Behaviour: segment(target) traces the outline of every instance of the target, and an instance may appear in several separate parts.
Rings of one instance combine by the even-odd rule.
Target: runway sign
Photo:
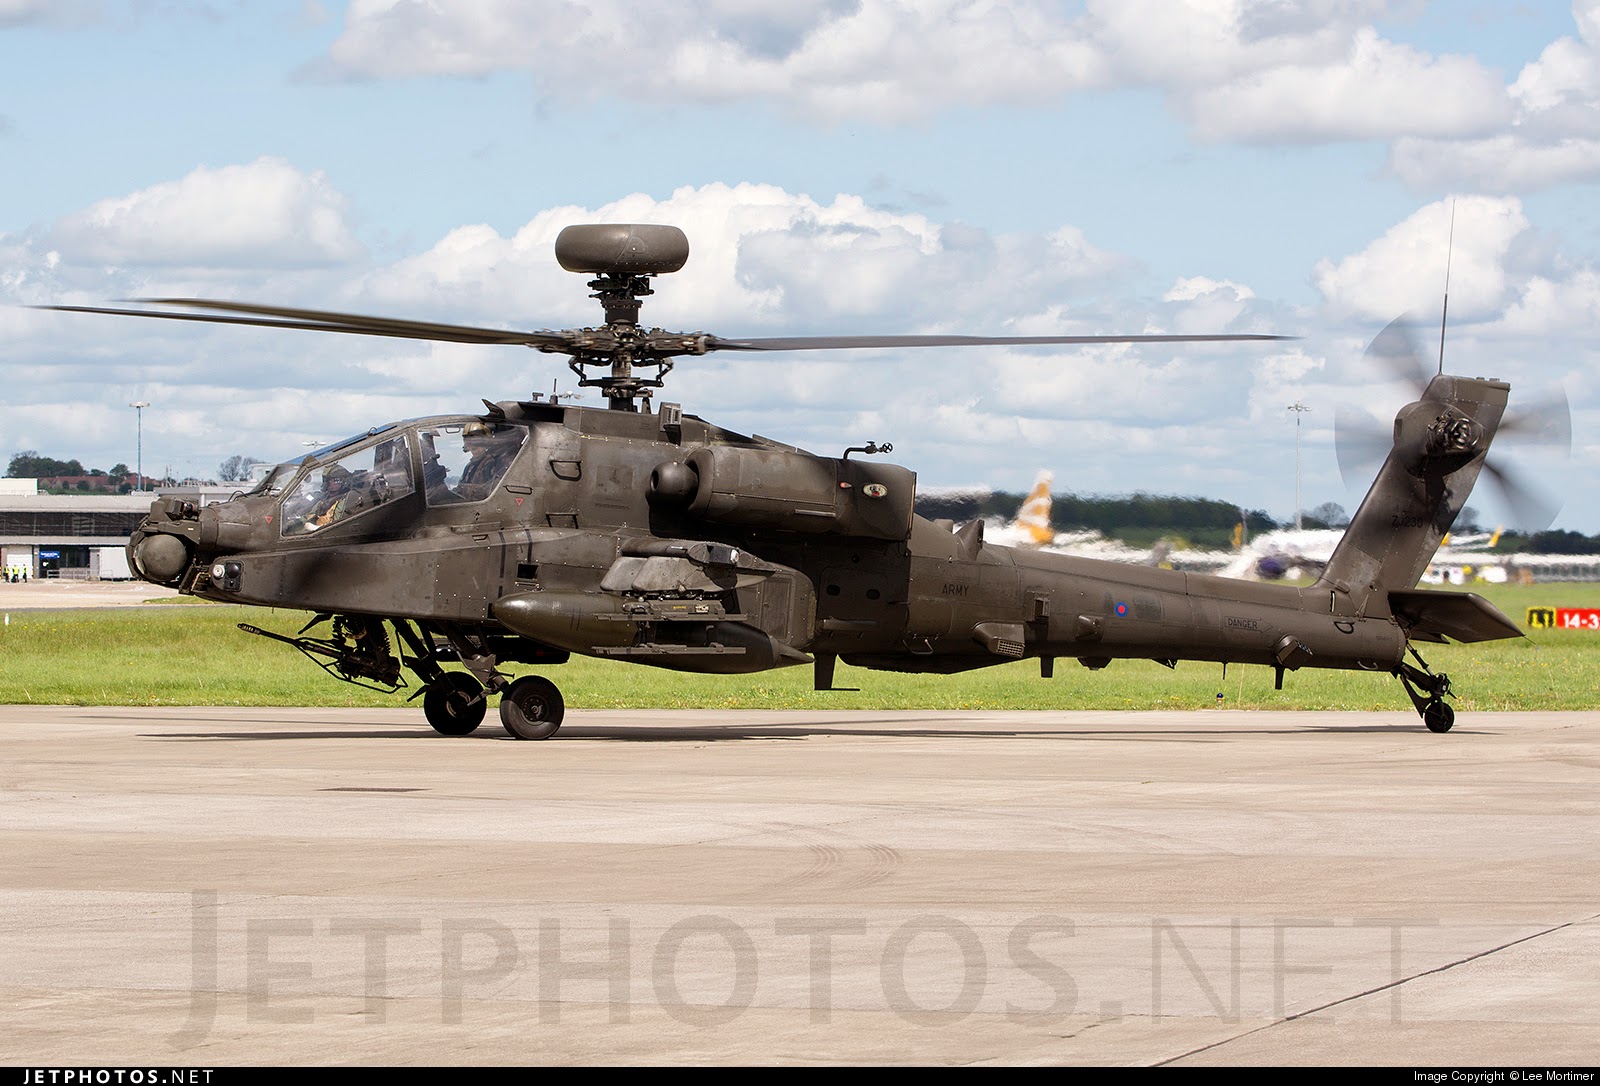
[[[1526,613],[1526,625],[1531,628],[1549,628],[1577,630],[1600,631],[1600,608],[1565,608],[1529,607]]]

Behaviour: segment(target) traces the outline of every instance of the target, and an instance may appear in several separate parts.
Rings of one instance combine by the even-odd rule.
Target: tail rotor
[[[1536,481],[1530,470],[1514,465],[1501,451],[1507,445],[1538,448],[1548,455],[1563,459],[1571,454],[1571,415],[1566,396],[1558,389],[1508,411],[1498,427],[1495,450],[1484,459],[1483,471],[1509,514],[1508,523],[1527,535],[1547,529],[1563,506],[1564,499]],[[1415,401],[1429,404],[1433,370],[1419,348],[1414,321],[1406,316],[1391,322],[1368,346],[1363,361],[1374,382],[1404,385]],[[1335,415],[1335,445],[1342,478],[1350,488],[1365,485],[1388,454],[1393,442],[1393,429],[1364,408],[1340,404]]]

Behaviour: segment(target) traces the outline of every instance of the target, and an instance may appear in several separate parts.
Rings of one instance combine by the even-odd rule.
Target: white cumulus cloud
[[[324,266],[353,260],[362,252],[347,223],[345,199],[320,172],[305,173],[282,159],[264,157],[248,164],[197,168],[180,179],[157,184],[123,196],[104,199],[57,222],[51,235],[52,243],[80,262],[122,266],[255,268]]]
[[[311,72],[326,78],[403,78],[420,75],[480,75],[499,70],[525,70],[547,96],[565,98],[617,95],[658,103],[723,103],[765,98],[794,114],[827,124],[847,119],[891,123],[921,119],[951,108],[1050,101],[1087,89],[1150,87],[1168,92],[1177,112],[1207,139],[1358,139],[1480,131],[1508,112],[1504,87],[1470,57],[1434,57],[1380,38],[1370,23],[1396,5],[1377,0],[1089,0],[1082,10],[1047,0],[806,0],[757,4],[742,0],[693,0],[667,7],[598,0],[579,5],[552,0],[488,0],[450,5],[439,0],[353,0],[346,12],[343,31]]]
[[[1463,317],[1480,316],[1502,309],[1510,299],[1511,284],[1505,263],[1513,242],[1530,227],[1520,201],[1514,198],[1471,196],[1455,200],[1452,246],[1452,201],[1447,199],[1426,205],[1360,251],[1338,260],[1320,261],[1314,273],[1315,284],[1333,310],[1384,322],[1410,310],[1434,311],[1439,307],[1444,292],[1447,260],[1452,311]]]
[[[1046,235],[995,235],[956,223],[937,224],[923,215],[882,210],[855,195],[840,195],[826,203],[770,185],[717,183],[680,189],[661,201],[639,193],[592,209],[572,206],[544,210],[508,238],[485,226],[459,227],[423,253],[373,273],[363,285],[364,298],[386,308],[421,307],[459,319],[590,324],[600,316],[578,277],[559,269],[551,255],[555,238],[565,226],[586,222],[657,222],[679,226],[689,237],[691,257],[683,270],[659,279],[643,313],[643,320],[742,336],[784,326],[821,331],[912,331],[945,329],[953,322],[985,322],[988,331],[1033,332],[1051,305],[1127,265],[1125,260],[1095,248],[1077,228],[1065,227]],[[1015,321],[1033,321],[1025,329],[1009,327]]]
[[[1390,169],[1414,189],[1466,185],[1483,191],[1523,192],[1560,184],[1600,180],[1600,0],[1579,0],[1572,6],[1578,37],[1564,36],[1545,48],[1538,59],[1526,65],[1505,91],[1511,114],[1497,130],[1474,138],[1451,140],[1418,133],[1398,140],[1391,150]]]
[[[1391,138],[1398,135],[1429,136],[1478,135],[1509,121],[1512,112],[1502,84],[1476,60],[1458,56],[1432,57],[1413,48],[1385,41],[1370,26],[1356,30],[1345,55],[1312,63],[1276,65],[1221,84],[1199,89],[1185,101],[1184,111],[1198,136],[1213,140],[1303,143]]]

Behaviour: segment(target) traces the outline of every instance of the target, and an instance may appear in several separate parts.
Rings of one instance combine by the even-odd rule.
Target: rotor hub
[[[1440,413],[1429,427],[1426,448],[1428,456],[1443,458],[1469,457],[1476,452],[1482,436],[1482,430],[1472,419],[1457,411],[1451,409]]]
[[[641,330],[638,325],[643,299],[654,293],[650,280],[656,275],[678,271],[688,259],[688,238],[677,227],[642,224],[623,225],[589,224],[565,227],[556,240],[556,258],[565,270],[596,275],[588,284],[606,314],[604,328],[582,330],[570,336],[567,344],[551,349],[570,354],[569,367],[578,375],[580,387],[598,387],[612,409],[636,412],[642,399],[647,412],[653,389],[662,387],[664,375],[672,369],[671,356],[684,353],[704,353],[706,337],[669,333],[659,329]],[[634,366],[656,367],[653,378],[634,373]],[[589,369],[601,367],[608,371],[592,376]]]

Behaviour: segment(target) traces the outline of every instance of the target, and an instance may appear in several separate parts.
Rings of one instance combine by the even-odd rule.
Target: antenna
[[[1300,432],[1301,416],[1312,409],[1298,400],[1294,404],[1288,405],[1285,410],[1295,413],[1296,435],[1295,511],[1295,528],[1300,531],[1303,527],[1301,504],[1301,495]]]
[[[1448,292],[1451,260],[1453,253],[1453,231],[1456,201],[1453,197],[1451,207],[1451,214],[1449,232],[1447,244],[1447,261],[1441,322],[1440,345],[1438,371],[1442,375],[1445,341],[1445,336],[1448,308]]]

